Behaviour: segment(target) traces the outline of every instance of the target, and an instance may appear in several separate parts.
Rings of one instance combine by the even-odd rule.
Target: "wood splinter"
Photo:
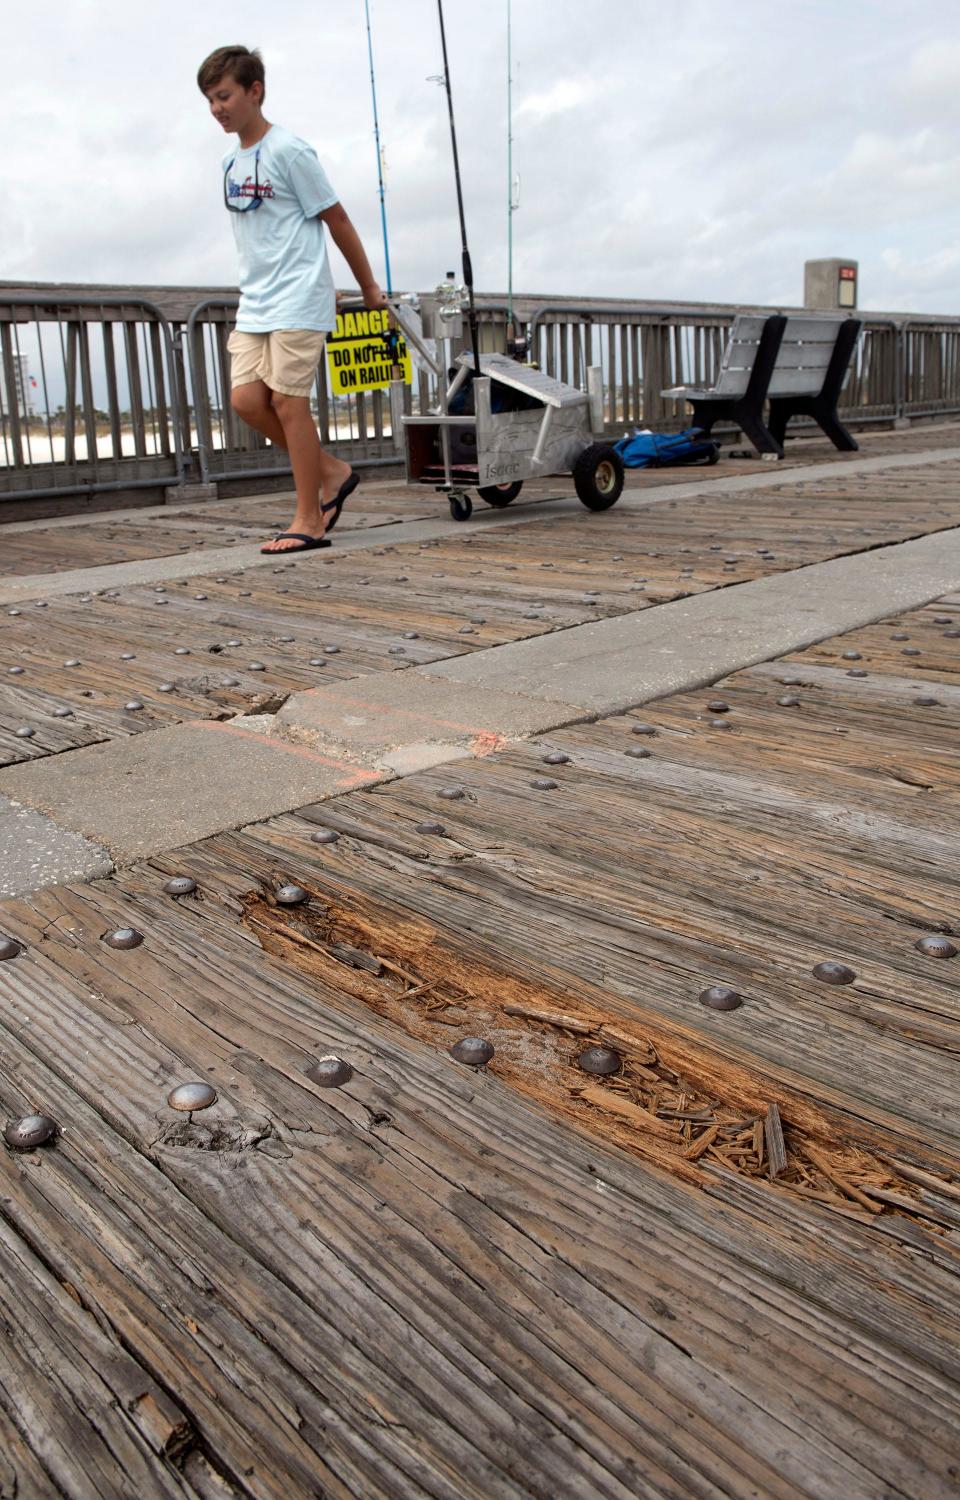
[[[874,1201],[835,1170],[830,1162],[814,1147],[807,1143],[804,1148],[808,1157],[820,1171],[841,1193],[859,1203],[872,1214],[882,1213],[882,1206]]]
[[[514,1004],[503,1006],[506,1015],[527,1019],[564,1029],[583,1035],[589,1035],[594,1031],[595,1025],[573,1016],[548,1010]]]
[[[764,1134],[768,1164],[768,1175],[772,1181],[787,1168],[788,1162],[778,1107],[774,1102],[768,1107],[764,1124]]]

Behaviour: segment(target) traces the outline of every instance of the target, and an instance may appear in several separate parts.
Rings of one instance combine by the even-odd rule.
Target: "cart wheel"
[[[624,481],[624,470],[622,460],[611,445],[597,443],[586,448],[576,461],[572,472],[577,493],[583,504],[592,510],[600,511],[612,506],[620,496]]]
[[[486,503],[495,508],[503,508],[509,505],[519,494],[522,488],[522,480],[498,485],[479,488],[477,492]]]
[[[467,521],[472,514],[473,508],[472,502],[468,495],[450,495],[449,501],[451,516],[455,521]]]

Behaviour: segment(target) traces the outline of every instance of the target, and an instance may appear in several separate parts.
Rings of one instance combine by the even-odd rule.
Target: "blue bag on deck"
[[[719,451],[718,444],[701,436],[701,428],[692,428],[675,435],[666,435],[649,432],[637,432],[632,436],[626,437],[614,445],[625,467],[654,467],[703,463],[710,464],[717,462]]]

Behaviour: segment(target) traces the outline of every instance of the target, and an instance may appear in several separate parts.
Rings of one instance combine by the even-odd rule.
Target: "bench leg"
[[[840,421],[835,410],[825,407],[813,406],[812,414],[824,433],[829,438],[836,448],[842,451],[858,451],[860,446]]]
[[[792,413],[775,400],[771,400],[767,428],[775,443],[783,447],[786,429]]]
[[[740,412],[736,418],[745,436],[760,453],[769,453],[776,454],[780,459],[784,456],[782,444],[773,437],[771,433],[764,425],[761,418],[755,414]]]
[[[698,407],[698,403],[692,402],[693,409],[690,426],[701,430],[705,438],[709,436],[713,425],[716,419],[716,413],[710,411],[709,407]]]

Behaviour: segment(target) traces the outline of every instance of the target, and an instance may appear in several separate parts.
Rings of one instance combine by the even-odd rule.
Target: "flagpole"
[[[379,126],[375,81],[375,76],[370,19],[369,0],[365,0],[365,6],[374,124],[378,171],[379,194],[381,209],[382,231],[384,247],[387,294],[392,294],[392,284],[389,252],[382,155]]]

